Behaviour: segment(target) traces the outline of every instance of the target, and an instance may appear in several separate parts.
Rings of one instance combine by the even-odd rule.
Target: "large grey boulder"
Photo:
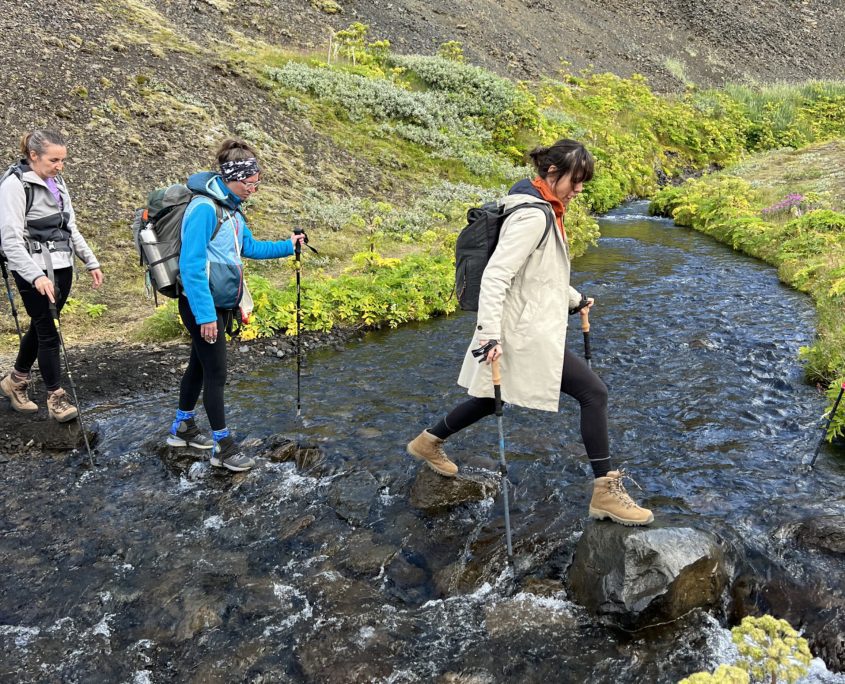
[[[568,578],[572,598],[599,616],[628,630],[673,620],[698,607],[710,607],[717,603],[727,582],[728,576],[721,547],[714,535],[688,527],[665,527],[629,528],[611,523],[594,523],[589,525],[578,542]]]

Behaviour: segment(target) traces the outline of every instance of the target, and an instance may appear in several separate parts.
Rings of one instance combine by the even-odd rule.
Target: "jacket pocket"
[[[217,262],[209,262],[209,287],[216,308],[227,309],[233,309],[237,307],[242,295],[242,275],[240,267],[235,264],[229,264]]]

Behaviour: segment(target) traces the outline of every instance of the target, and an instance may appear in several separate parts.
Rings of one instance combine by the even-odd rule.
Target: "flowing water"
[[[510,473],[517,494],[511,509],[516,545],[535,587],[514,587],[502,565],[485,565],[459,587],[443,569],[471,566],[484,551],[501,547],[502,501],[487,500],[435,515],[413,509],[407,495],[419,466],[404,454],[404,443],[465,396],[454,383],[474,320],[468,315],[458,315],[375,333],[339,352],[311,353],[303,375],[303,419],[295,418],[295,368],[288,362],[233,379],[226,392],[231,424],[248,445],[279,432],[320,447],[325,459],[310,472],[266,460],[246,476],[220,475],[201,462],[182,469],[159,457],[155,443],[170,421],[176,395],[138,397],[132,405],[98,415],[103,434],[99,469],[87,471],[56,457],[4,472],[0,549],[4,560],[0,614],[0,679],[23,682],[670,682],[732,658],[729,634],[713,616],[695,613],[663,631],[626,636],[601,625],[568,599],[562,583],[567,556],[543,554],[543,534],[568,539],[570,550],[584,527],[591,480],[579,436],[577,404],[564,396],[558,415],[509,407],[505,415]],[[591,314],[594,367],[610,388],[611,451],[643,488],[634,495],[661,516],[714,532],[748,564],[764,574],[777,565],[816,586],[841,573],[833,562],[818,555],[809,560],[780,541],[776,530],[807,515],[845,512],[845,461],[832,449],[823,449],[816,472],[808,476],[796,468],[817,441],[824,398],[803,380],[796,354],[815,334],[811,300],[781,285],[772,269],[666,220],[644,217],[645,203],[633,203],[603,218],[600,244],[574,263],[573,285],[598,301]],[[488,418],[450,441],[450,452],[462,466],[488,466],[498,453],[494,422]],[[844,682],[816,660],[809,682]],[[572,329],[568,344],[582,350],[581,330]],[[519,542],[531,536],[537,548]]]

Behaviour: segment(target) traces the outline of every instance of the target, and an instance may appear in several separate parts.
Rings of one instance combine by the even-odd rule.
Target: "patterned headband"
[[[257,174],[261,171],[256,158],[249,158],[244,160],[236,160],[223,162],[221,165],[221,174],[224,180],[228,182],[233,181],[242,181],[247,178]]]

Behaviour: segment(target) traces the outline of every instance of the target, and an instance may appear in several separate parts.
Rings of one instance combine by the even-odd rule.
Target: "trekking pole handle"
[[[304,243],[313,253],[319,254],[318,250],[309,244],[309,239],[304,229],[302,228],[294,228],[293,231],[294,235],[303,235],[303,239],[301,242],[297,242],[295,246],[295,251],[298,255],[301,251],[301,244]]]
[[[581,328],[582,332],[586,333],[590,333],[589,311],[589,307],[585,308],[582,308],[579,313],[581,320]]]
[[[495,387],[501,387],[501,373],[500,368],[499,359],[492,360],[492,380]]]
[[[580,302],[574,307],[568,310],[569,315],[572,315],[576,313],[581,313],[590,303],[589,298],[585,295],[582,294]]]

